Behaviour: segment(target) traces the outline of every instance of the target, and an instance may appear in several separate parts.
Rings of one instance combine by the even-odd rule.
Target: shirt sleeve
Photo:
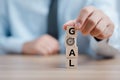
[[[66,34],[64,32],[61,37],[59,39],[60,51],[60,53],[64,54],[65,52],[65,48],[66,50],[65,45],[65,40]]]
[[[0,42],[0,54],[13,53],[17,53],[18,54],[22,53],[22,49],[23,45],[26,41],[12,37],[8,37],[4,36],[5,37],[1,37]]]
[[[92,0],[92,5],[98,8],[99,9],[101,9],[106,15],[110,17],[110,18],[113,22],[115,26],[115,29],[113,35],[110,37],[108,43],[107,40],[99,41],[100,42],[97,41],[93,38],[91,38],[91,47],[95,52],[100,54],[103,55],[112,55],[114,54],[112,52],[109,51],[113,50],[111,51],[116,51],[112,49],[120,50],[120,40],[119,42],[120,38],[119,31],[120,31],[119,27],[119,23],[117,22],[119,22],[117,9],[116,6],[116,0]],[[111,53],[112,53],[113,54],[109,54]],[[109,52],[107,52],[108,50]]]
[[[13,53],[21,53],[22,49],[22,45],[24,44],[25,40],[20,39],[16,37],[11,36],[10,33],[10,29],[9,20],[7,6],[7,0],[0,0],[0,54]]]

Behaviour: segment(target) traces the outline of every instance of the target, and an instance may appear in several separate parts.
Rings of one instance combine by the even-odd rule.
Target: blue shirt
[[[46,34],[47,28],[47,20],[50,2],[50,0],[0,0],[0,52],[1,54],[10,53],[21,53],[22,49],[24,43],[35,39],[42,36],[42,35]],[[108,15],[115,24],[115,30],[113,35],[110,39],[109,44],[118,49],[120,49],[120,36],[118,35],[119,31],[118,26],[118,17],[116,9],[116,0],[58,0],[58,20],[59,36],[59,41],[61,49],[61,52],[64,52],[64,44],[65,32],[63,29],[63,24],[68,21],[77,17],[80,12],[81,9],[86,6],[91,5],[95,6],[95,7],[100,9]],[[91,46],[95,46],[94,41],[91,36],[82,36],[81,32],[80,34],[79,32],[78,43],[79,51],[82,53],[90,53],[94,48]]]

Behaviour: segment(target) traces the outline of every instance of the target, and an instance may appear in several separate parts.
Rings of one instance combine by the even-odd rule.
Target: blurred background
[[[118,10],[119,16],[119,21],[120,19],[120,0],[117,0],[117,5],[116,5]]]

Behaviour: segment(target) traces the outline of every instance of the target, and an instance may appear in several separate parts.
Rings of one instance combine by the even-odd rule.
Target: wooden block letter
[[[71,59],[76,58],[78,57],[78,47],[67,47],[66,50],[66,57],[70,59],[73,58]]]
[[[77,61],[77,59],[67,59],[67,68],[70,69],[77,69],[78,68],[77,64],[78,66]]]
[[[67,26],[67,35],[73,37],[77,37],[77,33],[75,29],[75,27],[71,26]]]

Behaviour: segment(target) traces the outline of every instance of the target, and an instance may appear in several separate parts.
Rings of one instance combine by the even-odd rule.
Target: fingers
[[[114,26],[112,22],[107,16],[103,16],[102,18],[95,27],[90,33],[91,35],[99,39],[104,39],[108,38],[112,35],[114,30]]]
[[[91,6],[87,7],[86,7],[81,10],[79,15],[76,20],[76,26],[79,28],[81,28],[85,22],[88,17],[95,11],[95,8]],[[82,25],[79,25],[80,24]]]
[[[82,29],[80,29],[83,34],[86,35],[90,34],[90,33],[95,27],[102,18],[101,12],[99,11],[94,11],[86,20],[82,27],[80,28]]]
[[[88,7],[83,8],[80,12],[79,16],[74,20],[72,20],[68,22],[64,25],[64,29],[66,29],[66,27],[70,25],[71,26],[75,26],[76,29],[80,31],[83,35],[87,35],[91,34],[92,36],[97,38],[102,39],[108,38],[113,34],[114,28],[113,22],[111,21],[109,17],[100,10],[92,6],[88,6]]]
[[[99,39],[105,39],[110,37],[113,33],[114,29],[114,25],[110,24],[109,25],[108,24],[106,28],[105,28],[103,32],[102,32],[97,36],[95,36]]]
[[[63,26],[66,31],[66,27],[69,26],[73,26],[78,30],[80,30],[83,25],[88,17],[95,11],[95,8],[91,6],[87,7],[86,7],[81,10],[80,15],[76,18],[78,19],[68,21],[68,22],[63,25],[65,26]]]
[[[64,30],[68,29],[67,28],[67,26],[75,26],[75,22],[77,22],[75,20],[71,20],[69,21],[63,25]]]
[[[59,50],[59,44],[57,40],[51,36],[49,35],[45,35],[43,36],[42,36],[39,38],[35,40],[28,42],[27,42],[23,45],[23,49],[22,50],[23,54],[36,55],[41,55],[46,56],[50,55],[57,54],[57,53]]]
[[[56,54],[59,50],[59,46],[58,42],[55,42],[57,41],[53,39],[49,40],[48,39],[44,42],[46,46],[46,47],[48,50],[48,54],[51,55]]]
[[[43,55],[44,56],[48,56],[49,51],[47,47],[46,48],[45,44],[40,44],[42,45],[38,45],[40,46],[36,48],[37,50],[37,54]]]
[[[47,39],[47,41],[50,47],[51,46],[52,46],[53,52],[53,53],[57,53],[59,50],[59,44],[57,40],[51,36],[47,37],[50,39]]]
[[[59,45],[57,40],[52,37],[48,35],[46,35],[41,39],[42,38],[38,39],[41,41],[38,45],[40,49],[39,50],[38,54],[41,54],[45,56],[56,54],[57,54],[57,53],[59,50]]]
[[[104,31],[108,23],[109,23],[108,20],[102,19],[102,21],[101,19],[95,27],[90,33],[92,36],[96,37]]]

